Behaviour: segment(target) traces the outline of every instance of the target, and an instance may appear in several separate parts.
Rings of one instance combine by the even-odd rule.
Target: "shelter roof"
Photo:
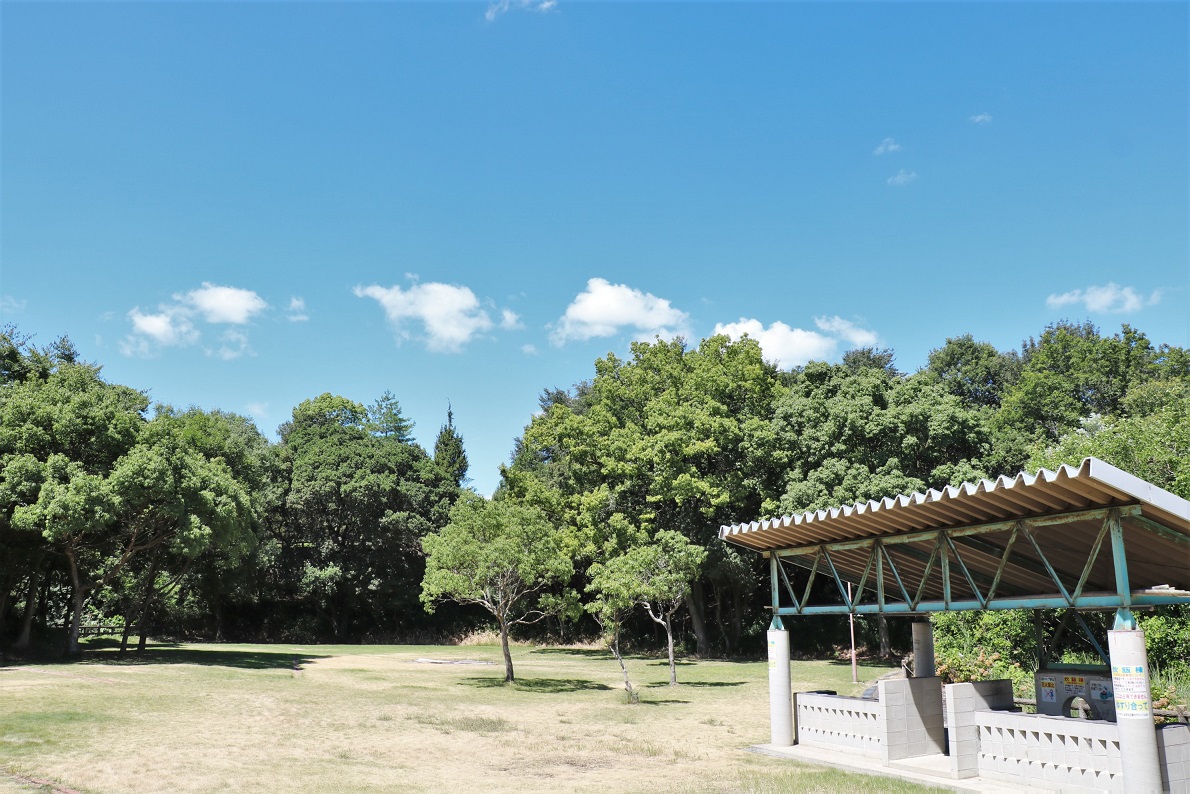
[[[907,578],[921,574],[925,598],[942,595],[942,584],[929,575],[934,550],[943,544],[936,531],[946,530],[954,557],[961,547],[963,560],[976,582],[994,577],[1000,594],[1053,593],[1055,584],[1046,567],[1052,566],[1071,588],[1080,579],[1086,591],[1115,591],[1116,580],[1110,553],[1096,556],[1103,534],[1105,508],[1123,508],[1122,526],[1126,538],[1128,577],[1134,590],[1166,586],[1190,592],[1190,502],[1096,458],[1086,458],[1080,465],[969,483],[844,506],[722,527],[719,537],[734,544],[780,557],[803,567],[810,567],[810,557],[826,546],[842,579],[860,581],[877,540]],[[1017,522],[1032,528],[1027,543],[1015,544]],[[1011,564],[1000,564],[1011,555]]]

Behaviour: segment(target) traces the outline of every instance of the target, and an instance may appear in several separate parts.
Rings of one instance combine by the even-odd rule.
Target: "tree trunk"
[[[159,552],[153,555],[147,575],[144,595],[137,618],[139,637],[137,651],[139,653],[143,652],[147,645],[147,635],[148,621],[156,591],[156,575],[159,558]]]
[[[685,599],[691,619],[691,623],[696,639],[696,652],[698,656],[705,657],[710,655],[709,641],[703,616],[703,601],[702,586],[700,582],[695,581]]]
[[[673,634],[671,621],[672,617],[672,613],[668,613],[665,617],[663,624],[667,635],[668,653],[668,657],[670,673],[670,686],[676,686],[678,682],[676,676],[676,666],[675,662]]]
[[[39,587],[39,568],[35,567],[31,570],[29,584],[25,604],[25,608],[19,634],[12,648],[20,650],[24,650],[30,645],[31,631]]]
[[[68,560],[72,586],[72,614],[65,644],[65,653],[70,654],[80,653],[79,637],[81,622],[81,613],[86,594],[81,582],[76,558],[73,548],[67,548],[66,555]]]
[[[879,640],[879,655],[881,659],[888,659],[891,655],[891,647],[887,619],[883,613],[877,613],[877,624]]]
[[[635,689],[631,685],[625,663],[619,648],[619,629],[618,626],[613,636],[613,641],[611,645],[611,649],[621,668],[624,680],[626,690],[630,703],[634,704],[639,703],[639,695]]]
[[[500,619],[500,625],[501,641],[506,670],[505,683],[512,683],[514,680],[514,672],[509,643],[509,628],[507,623],[504,619]]]

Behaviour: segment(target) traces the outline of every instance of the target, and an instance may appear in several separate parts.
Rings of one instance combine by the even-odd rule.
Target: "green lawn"
[[[908,784],[802,765],[745,752],[747,746],[767,741],[767,665],[763,662],[698,661],[681,663],[678,687],[670,688],[664,660],[629,658],[630,675],[642,691],[639,706],[626,702],[616,662],[603,650],[514,647],[518,682],[505,686],[498,646],[372,646],[154,645],[143,655],[120,660],[104,641],[95,641],[79,663],[25,663],[0,668],[0,764],[6,772],[0,792],[44,790],[19,782],[19,777],[53,781],[81,792],[170,791],[451,791],[463,787],[497,792],[533,790],[723,792],[812,791],[926,791]],[[851,685],[849,664],[818,661],[794,663],[795,689],[831,689],[854,694],[867,684]],[[862,665],[861,678],[874,679],[888,668]],[[432,664],[420,660],[488,662],[484,664]]]

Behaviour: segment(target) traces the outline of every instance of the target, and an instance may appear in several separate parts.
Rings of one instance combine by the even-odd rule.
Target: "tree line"
[[[693,345],[680,340],[633,344],[630,356],[597,359],[592,377],[568,388],[548,388],[501,471],[501,484],[490,500],[468,490],[466,449],[449,410],[432,451],[415,444],[397,398],[388,391],[368,406],[328,393],[301,402],[272,443],[245,417],[217,410],[152,406],[144,393],[105,380],[98,365],[82,361],[69,339],[39,346],[10,325],[0,331],[0,647],[16,653],[53,637],[75,651],[82,626],[104,622],[122,627],[124,646],[151,633],[233,640],[388,641],[441,638],[492,621],[506,640],[512,629],[564,637],[603,632],[618,658],[621,640],[714,653],[754,653],[767,625],[767,575],[757,555],[739,552],[716,539],[720,525],[958,483],[1096,455],[1185,497],[1190,494],[1190,352],[1151,340],[1129,325],[1110,336],[1089,323],[1061,322],[1007,352],[967,335],[947,339],[916,373],[898,371],[892,351],[870,348],[848,351],[837,365],[818,361],[784,371],[766,361],[756,341],[715,336]],[[842,640],[838,620],[810,620],[798,639],[808,653]],[[862,619],[859,628],[872,646],[896,643],[899,623]]]

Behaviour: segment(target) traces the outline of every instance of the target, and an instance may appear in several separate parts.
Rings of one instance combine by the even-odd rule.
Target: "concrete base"
[[[892,766],[885,767],[880,760],[847,755],[837,751],[801,746],[780,747],[764,744],[747,747],[749,752],[815,765],[831,767],[850,772],[904,780],[922,785],[962,792],[1038,794],[1057,790],[1034,787],[1024,787],[1001,781],[985,780],[977,777],[955,780],[950,777],[949,765],[945,756],[930,756],[894,762]]]

